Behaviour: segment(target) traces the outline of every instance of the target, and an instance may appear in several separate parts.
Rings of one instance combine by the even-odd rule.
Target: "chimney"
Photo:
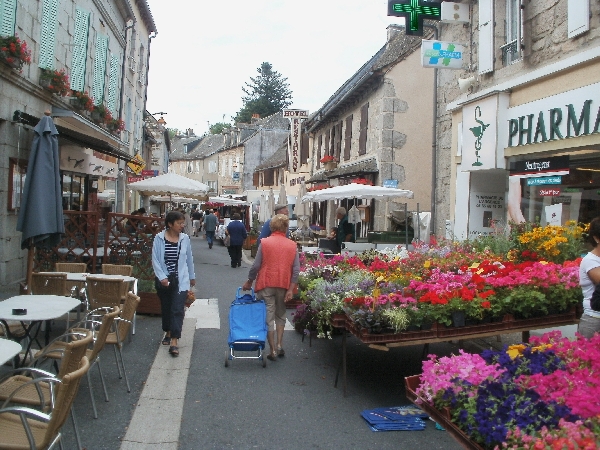
[[[260,118],[260,115],[256,113],[255,113],[253,114],[252,115],[251,120],[251,124],[253,124],[257,122]]]
[[[190,137],[194,136],[194,131],[192,130],[194,129],[188,128],[186,133],[188,137]]]
[[[404,28],[405,27],[394,24],[392,24],[387,27],[387,42],[389,42],[393,40],[399,33],[403,32]]]

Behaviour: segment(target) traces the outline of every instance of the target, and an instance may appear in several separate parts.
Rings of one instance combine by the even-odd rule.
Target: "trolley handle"
[[[242,289],[242,287],[238,287],[238,289],[236,295],[236,301],[248,303],[257,301],[253,288],[250,289],[251,293],[251,300],[246,299],[248,298],[243,298],[247,296],[245,295],[241,296],[240,293]]]

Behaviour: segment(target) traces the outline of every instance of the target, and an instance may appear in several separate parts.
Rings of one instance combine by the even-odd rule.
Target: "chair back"
[[[83,356],[79,362],[78,369],[66,374],[62,377],[61,382],[58,386],[55,405],[50,415],[50,420],[47,427],[43,443],[38,448],[47,448],[56,437],[67,419],[73,403],[78,391],[81,379],[89,371],[90,363],[87,357]]]
[[[35,295],[54,295],[69,296],[70,294],[67,288],[67,274],[63,272],[41,272],[32,274],[31,292]]]
[[[123,285],[128,285],[122,279],[105,279],[91,276],[87,276],[86,283],[87,298],[89,303],[90,309],[95,309],[101,307],[119,306],[121,302]]]
[[[75,263],[57,262],[55,265],[55,269],[57,272],[74,273],[83,273],[87,272],[87,263]]]
[[[115,275],[132,276],[133,270],[133,265],[109,264],[102,264],[102,273],[108,275]]]
[[[105,345],[106,339],[111,329],[115,319],[120,313],[120,308],[116,305],[111,312],[108,312],[102,316],[101,324],[95,333],[94,343],[91,352],[88,352],[88,357],[91,363],[94,363],[99,353],[101,352]]]
[[[77,370],[82,357],[85,356],[88,348],[93,341],[93,334],[92,330],[79,328],[71,330],[56,338],[35,355],[34,367],[48,358],[55,359],[60,359],[60,368],[56,378],[61,379],[66,374]]]
[[[119,341],[123,341],[124,337],[128,334],[137,308],[140,302],[140,298],[133,293],[129,292],[120,314],[120,318],[125,320],[119,320],[117,324],[118,330],[118,337]]]

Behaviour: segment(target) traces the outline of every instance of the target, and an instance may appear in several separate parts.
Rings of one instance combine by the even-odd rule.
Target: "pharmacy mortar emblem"
[[[485,131],[490,125],[485,123],[479,119],[481,116],[481,107],[477,106],[474,113],[475,120],[480,126],[469,128],[473,134],[476,138],[475,145],[475,149],[476,161],[471,166],[480,166],[484,164],[479,160],[480,156],[481,144],[481,140]]]

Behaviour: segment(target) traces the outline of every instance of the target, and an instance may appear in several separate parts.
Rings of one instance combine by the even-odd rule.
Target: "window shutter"
[[[323,135],[319,135],[318,142],[317,151],[317,155],[316,168],[319,169],[320,167],[320,160],[322,157],[322,141]]]
[[[259,187],[259,172],[254,172],[253,175],[253,186],[255,187]]]
[[[494,40],[493,35],[494,31],[493,0],[479,0],[479,29],[478,68],[480,74],[491,72],[493,71],[494,55]]]
[[[57,20],[58,0],[44,0],[43,6],[41,27],[40,46],[39,67],[45,69],[54,69],[54,53],[56,36]]]
[[[108,43],[108,36],[97,36],[94,64],[94,70],[92,92],[94,99],[96,105],[100,105],[104,99],[104,93],[106,70],[106,66]]]
[[[580,34],[589,30],[589,0],[568,0],[568,38],[572,38]]]
[[[366,148],[368,125],[368,110],[369,104],[367,103],[361,107],[361,120],[360,124],[359,147],[359,155],[363,155],[366,154]]]
[[[109,82],[107,103],[107,107],[115,119],[118,113],[117,108],[117,101],[119,78],[119,67],[120,69],[119,57],[115,55],[111,55],[109,73]]]
[[[339,124],[334,125],[334,157],[336,161],[340,161],[341,151],[341,136],[342,122],[337,123]]]
[[[352,133],[352,129],[353,115],[351,115],[346,118],[345,135],[344,158],[344,160],[349,160],[350,158],[351,147]]]
[[[89,28],[89,23],[90,13],[77,8],[75,19],[74,42],[72,56],[71,79],[71,90],[84,91],[85,83],[85,77],[87,53],[87,47]]]
[[[17,0],[0,0],[0,36],[12,36],[15,34],[16,12],[16,8]]]
[[[331,130],[328,130],[326,134],[325,139],[324,155],[330,155],[329,147],[330,143],[331,135]]]

